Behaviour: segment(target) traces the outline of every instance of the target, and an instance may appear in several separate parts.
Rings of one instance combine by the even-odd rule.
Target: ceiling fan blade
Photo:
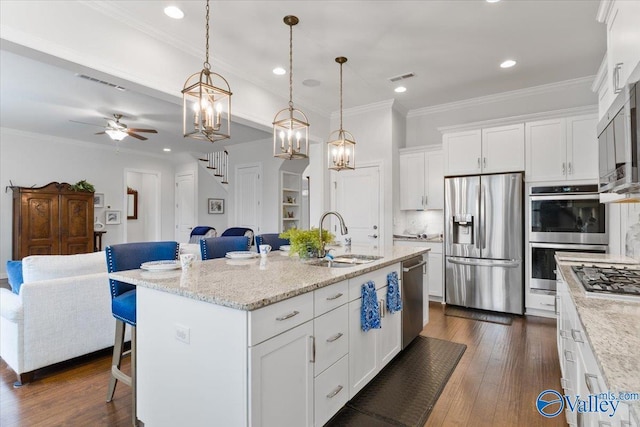
[[[70,122],[82,124],[87,125],[99,127],[104,127],[103,125],[99,125],[91,123],[84,122],[73,120],[69,120]]]
[[[128,131],[139,132],[157,133],[157,130],[153,129],[148,129],[132,128],[128,128]]]
[[[106,134],[106,132],[104,131],[100,132],[94,134],[97,135]]]
[[[131,132],[131,130],[127,130],[126,133],[130,136],[140,140],[147,140],[147,138],[140,135],[134,134],[136,133]]]

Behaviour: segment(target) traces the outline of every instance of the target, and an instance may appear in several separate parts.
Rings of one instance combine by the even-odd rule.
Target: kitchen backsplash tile
[[[444,225],[443,210],[427,210],[425,211],[402,211],[397,215],[393,231],[394,234],[439,234],[443,233]]]

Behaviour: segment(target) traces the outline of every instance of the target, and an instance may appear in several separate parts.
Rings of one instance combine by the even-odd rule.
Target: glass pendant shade
[[[340,66],[340,129],[332,132],[329,136],[329,140],[327,144],[328,163],[328,168],[335,171],[348,170],[355,170],[355,139],[350,132],[343,130],[343,115],[342,92],[342,65],[347,62],[347,57],[338,57],[334,59]]]
[[[330,134],[328,145],[328,167],[329,169],[338,171],[346,169],[355,170],[355,139],[350,132],[341,129]]]
[[[204,68],[203,70],[190,76],[186,81],[183,91],[183,133],[185,137],[207,140],[214,142],[225,139],[230,138],[231,106],[231,93],[228,83],[223,77]]]
[[[309,144],[309,124],[306,115],[298,109],[294,108],[292,98],[293,88],[293,56],[292,33],[293,26],[299,23],[298,17],[289,15],[284,17],[284,23],[290,27],[289,62],[289,107],[281,110],[276,115],[273,122],[273,153],[274,157],[282,158],[287,160],[308,158]]]
[[[119,129],[108,129],[104,131],[112,140],[119,141],[123,140],[124,138],[128,136],[129,135],[125,132]]]
[[[231,93],[228,82],[220,75],[211,71],[211,66],[209,62],[209,0],[206,1],[206,55],[202,70],[190,76],[186,81],[182,90],[183,98],[183,136],[214,142],[230,138],[231,110]]]

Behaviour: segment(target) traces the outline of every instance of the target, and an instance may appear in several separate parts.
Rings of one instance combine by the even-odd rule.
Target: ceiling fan
[[[112,140],[119,141],[123,140],[126,136],[130,136],[140,140],[147,140],[148,138],[137,134],[138,132],[149,133],[157,133],[156,129],[129,128],[125,123],[121,123],[120,120],[123,116],[122,114],[113,114],[115,120],[107,119],[107,125],[103,126],[94,124],[70,120],[72,122],[95,126],[104,127],[104,131],[96,133],[96,135],[107,134]]]

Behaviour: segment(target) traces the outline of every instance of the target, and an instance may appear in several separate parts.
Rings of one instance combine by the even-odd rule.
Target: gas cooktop
[[[640,297],[640,270],[636,269],[613,267],[602,267],[581,265],[583,266],[572,266],[573,270],[587,292],[614,296],[635,296]]]

